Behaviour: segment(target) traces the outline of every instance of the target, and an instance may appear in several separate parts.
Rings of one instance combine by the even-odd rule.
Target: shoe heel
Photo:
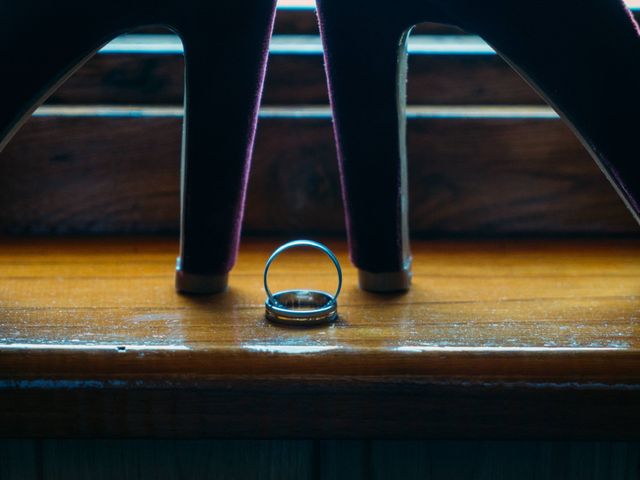
[[[214,293],[226,289],[228,273],[236,260],[246,185],[269,44],[275,11],[275,0],[247,0],[240,2],[218,2],[166,0],[113,1],[103,5],[100,14],[96,15],[95,5],[79,0],[48,2],[44,0],[17,0],[0,3],[0,55],[9,75],[3,76],[0,115],[0,151],[34,110],[70,75],[104,44],[118,35],[144,25],[166,25],[177,31],[183,40],[186,56],[186,78],[181,187],[181,243],[176,276],[176,290],[187,293]]]
[[[546,0],[524,14],[513,2],[496,0],[494,8],[472,10],[468,8],[450,12],[462,27],[483,37],[558,113],[572,129],[617,191],[636,219],[640,222],[640,165],[637,146],[637,130],[640,101],[634,93],[640,83],[640,31],[631,14],[621,1],[590,1],[564,0],[560,2]]]
[[[351,259],[359,271],[359,282],[362,289],[375,292],[403,291],[409,288],[411,278],[408,219],[407,167],[405,141],[405,125],[406,41],[408,30],[387,22],[387,16],[370,5],[365,8],[355,2],[318,1],[318,13],[325,52],[325,56],[342,186]],[[354,32],[353,27],[356,23],[359,28]]]
[[[216,293],[226,289],[228,274],[236,260],[239,242],[247,182],[275,7],[275,1],[256,0],[252,2],[228,2],[221,4],[215,25],[190,23],[184,28],[177,27],[182,39],[185,51],[186,72],[185,113],[182,163],[181,234],[180,255],[177,262],[176,289],[184,293]]]
[[[360,271],[361,287],[375,291],[391,290],[408,280],[408,250],[406,210],[406,162],[404,120],[404,56],[397,49],[408,28],[419,23],[429,21],[456,25],[485,39],[553,106],[572,128],[614,186],[636,218],[640,222],[640,163],[637,158],[637,113],[640,109],[640,98],[633,94],[640,82],[640,30],[622,1],[574,0],[543,0],[531,8],[510,0],[491,0],[480,2],[465,0],[402,0],[387,8],[358,0],[317,0],[331,95],[352,259]]]
[[[109,34],[115,28],[107,12],[100,22],[81,22],[77,20],[84,15],[83,8],[80,4],[60,5],[32,0],[28,1],[8,1],[0,4],[0,55],[4,69],[0,85],[0,152],[4,149],[24,123],[28,121],[32,114],[46,99],[54,91],[106,42],[110,39]],[[95,11],[90,15],[95,18]]]

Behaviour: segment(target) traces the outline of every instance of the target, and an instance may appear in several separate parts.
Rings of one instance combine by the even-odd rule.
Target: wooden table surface
[[[539,438],[638,438],[640,421],[640,240],[440,241],[414,242],[414,284],[410,293],[380,296],[359,291],[343,242],[327,240],[343,264],[345,284],[339,302],[340,319],[336,325],[303,329],[272,325],[264,320],[263,265],[278,241],[245,241],[226,293],[215,296],[180,296],[173,289],[173,269],[177,246],[172,239],[120,238],[112,239],[7,239],[0,241],[0,436],[356,437]],[[337,282],[330,263],[317,252],[298,251],[283,256],[272,266],[271,289],[307,287],[332,290]]]

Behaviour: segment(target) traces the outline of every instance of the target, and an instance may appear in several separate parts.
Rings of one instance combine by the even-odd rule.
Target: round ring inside
[[[338,276],[338,285],[335,294],[332,296],[325,292],[319,292],[311,290],[292,290],[278,293],[283,294],[289,292],[311,292],[322,293],[331,299],[325,303],[336,302],[341,290],[342,282],[342,271],[338,260],[331,250],[321,243],[309,240],[297,240],[285,244],[275,250],[268,260],[265,267],[264,274],[264,287],[270,304],[277,306],[283,307],[276,298],[278,294],[274,296],[268,286],[268,274],[270,266],[277,257],[284,252],[290,249],[298,247],[309,247],[317,249],[326,254],[332,262],[336,268]]]

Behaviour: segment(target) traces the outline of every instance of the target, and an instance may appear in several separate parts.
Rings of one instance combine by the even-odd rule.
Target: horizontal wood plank
[[[102,54],[96,56],[67,81],[49,100],[48,104],[125,104],[173,105],[183,103],[184,60],[182,54],[147,53],[143,54],[130,53]],[[543,104],[542,100],[505,62],[495,55],[439,54],[420,54],[410,55],[410,69],[407,104],[459,105],[470,104]],[[322,56],[318,54],[275,53],[270,56],[262,104],[269,105],[310,104],[328,105],[327,87]],[[453,40],[445,45],[446,49],[465,51],[468,45],[458,45]],[[422,48],[443,48],[439,43],[431,47],[423,42]]]
[[[319,33],[318,22],[316,14],[313,8],[302,9],[298,8],[292,8],[286,9],[280,8],[277,12],[275,20],[274,29],[274,34],[297,34],[310,35]]]
[[[173,291],[173,264],[178,245],[172,239],[102,239],[88,240],[3,240],[0,244],[0,436],[66,435],[143,436],[433,437],[570,438],[637,438],[640,425],[640,345],[639,312],[640,244],[636,241],[419,242],[414,244],[415,273],[412,291],[404,295],[372,295],[356,289],[356,271],[348,262],[343,242],[329,241],[344,267],[345,288],[340,300],[340,319],[335,326],[306,329],[278,327],[264,321],[262,268],[278,241],[245,242],[227,293],[209,297],[180,296]],[[273,288],[303,287],[330,290],[336,283],[325,257],[299,250],[281,258],[273,268]]]
[[[409,121],[411,227],[415,235],[594,234],[636,234],[637,226],[605,178],[565,125],[555,119],[446,118],[446,111],[440,117],[414,118]],[[74,116],[79,110],[70,109],[70,116],[45,116],[32,118],[0,157],[0,230],[15,233],[136,233],[177,231],[179,212],[179,164],[181,133],[180,108],[171,116],[162,110],[157,117],[132,112],[132,118],[117,118],[98,109],[86,108],[86,116]],[[334,142],[329,118],[293,118],[285,116],[261,118],[252,170],[245,219],[245,232],[256,234],[299,234],[319,232],[343,234],[344,225]]]

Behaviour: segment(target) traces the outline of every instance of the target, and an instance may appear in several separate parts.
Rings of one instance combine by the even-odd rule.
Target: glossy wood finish
[[[636,234],[640,231],[619,198],[569,130],[559,120],[469,119],[430,119],[409,120],[410,213],[412,232],[421,235],[479,235]],[[113,233],[178,232],[179,200],[180,117],[103,118],[96,117],[38,117],[29,122],[0,157],[0,230],[15,233]],[[261,118],[247,198],[244,228],[246,232],[271,235],[280,234],[343,233],[344,225],[334,142],[329,119]]]
[[[640,245],[637,241],[493,242],[432,242],[416,244],[414,287],[404,296],[380,296],[359,291],[342,242],[329,241],[345,267],[345,288],[340,300],[341,320],[333,327],[295,329],[269,325],[263,318],[262,267],[277,241],[245,242],[227,294],[208,297],[183,297],[173,292],[168,261],[177,246],[172,240],[120,239],[108,240],[5,240],[0,248],[0,435],[13,437],[38,435],[149,436],[428,437],[491,437],[636,438],[640,422],[640,350],[638,312],[640,305]],[[336,282],[329,263],[315,254],[300,252],[285,256],[273,266],[272,288],[308,287],[330,290]]]

